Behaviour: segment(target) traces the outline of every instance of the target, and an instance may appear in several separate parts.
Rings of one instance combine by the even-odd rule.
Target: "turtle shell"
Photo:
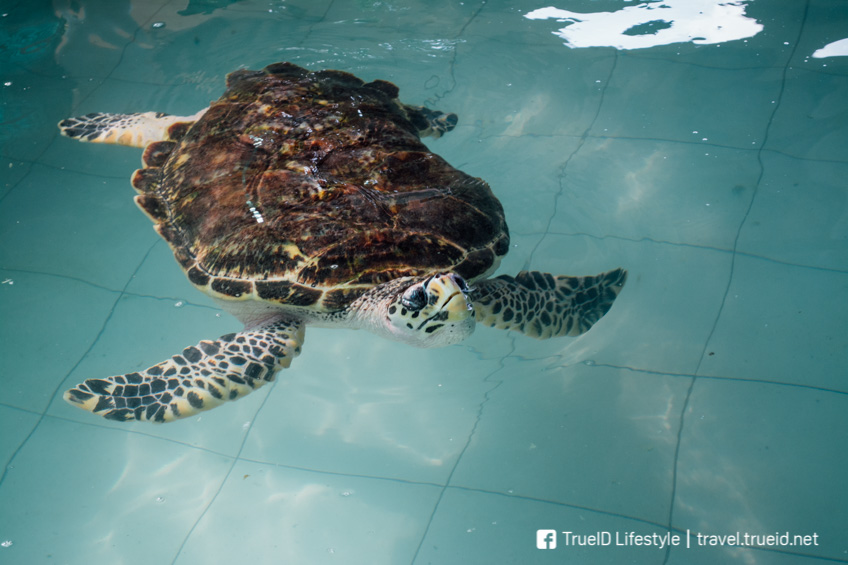
[[[398,100],[398,87],[382,80],[366,83],[349,73],[329,70],[311,72],[290,63],[278,63],[259,71],[239,70],[227,76],[227,90],[196,123],[171,128],[171,141],[156,142],[145,149],[144,168],[134,175],[138,204],[154,221],[192,283],[215,297],[236,300],[255,299],[325,311],[339,311],[374,285],[400,277],[452,271],[472,281],[491,271],[508,249],[509,237],[502,207],[485,182],[457,170],[421,143],[418,133],[421,117]]]

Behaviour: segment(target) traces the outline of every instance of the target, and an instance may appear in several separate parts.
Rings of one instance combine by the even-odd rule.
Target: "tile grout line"
[[[51,395],[51,399],[40,413],[37,421],[30,431],[12,453],[0,473],[0,489],[7,476],[7,472],[20,452],[39,428],[42,423],[62,384],[80,364],[98,342],[114,313],[116,307],[126,289],[156,244],[154,243],[145,254],[115,300],[98,334],[87,349],[56,386]],[[53,138],[35,159],[30,162],[30,167],[24,175],[0,199],[0,203],[19,187],[24,180],[32,173],[32,166],[36,165],[57,139],[58,135],[54,130]],[[141,26],[139,26],[129,41],[124,45],[119,60],[105,76],[110,76],[122,59],[124,51],[134,40]],[[101,81],[80,103],[89,97],[103,85],[103,79]]]
[[[39,417],[35,424],[30,431],[13,452],[0,472],[0,487],[1,489],[7,475],[7,471],[21,451],[38,429],[44,420],[51,405],[56,401],[56,397],[62,385],[79,366],[82,362],[89,354],[100,340],[113,316],[118,305],[124,296],[124,291],[131,283],[153,249],[158,244],[158,240],[150,246],[133,272],[128,279],[124,288],[115,299],[99,331],[89,346],[76,362],[56,385],[51,393],[50,400],[46,405],[43,410],[38,413]]]
[[[185,535],[170,563],[171,565],[175,565],[190,539],[223,490],[235,467],[241,461],[248,461],[242,459],[241,456],[257,418],[267,402],[275,387],[276,380],[268,385],[268,391],[253,416],[239,446],[239,448],[235,456],[225,455],[225,457],[231,458],[231,462],[218,487],[213,494]]]
[[[120,56],[109,72],[104,75],[100,80],[99,84],[95,87],[86,95],[80,99],[75,107],[71,109],[72,115],[75,111],[75,109],[88,99],[103,86],[105,80],[109,79],[114,71],[122,62],[126,49],[135,41],[136,37],[142,26],[138,26],[130,39],[122,47]],[[0,198],[0,203],[15,190],[32,172],[32,166],[37,164],[43,166],[55,169],[54,167],[40,163],[40,160],[48,150],[52,147],[59,135],[54,128],[52,140],[45,145],[44,149],[33,160],[29,161],[30,167],[26,174],[22,177],[4,194]],[[163,4],[151,17],[148,22],[156,16],[167,4]],[[15,159],[19,161],[26,162],[25,160]],[[110,177],[101,177],[105,179]]]
[[[571,135],[522,134],[522,137],[537,138],[570,138],[646,142],[658,142],[674,144],[706,146],[719,149],[749,152],[754,152],[758,155],[765,153],[773,153],[787,158],[809,163],[822,163],[848,165],[848,161],[832,159],[821,159],[797,156],[777,149],[740,147],[715,143],[696,142],[674,139],[622,136],[612,135],[608,136],[592,135],[585,134],[581,136]],[[40,159],[52,145],[51,141],[35,159],[25,159],[0,152],[0,157],[27,164],[31,167],[35,165],[56,170],[68,171],[73,173],[100,179],[124,179],[124,176],[100,175],[89,172],[78,171],[71,168],[58,166],[40,162]],[[31,174],[31,168],[0,197],[0,203],[21,183]],[[495,135],[478,136],[479,140],[505,138],[515,138],[519,136],[495,134]],[[454,88],[452,87],[445,92],[425,101],[430,104],[433,100],[437,101]],[[122,79],[111,78],[111,73],[102,80],[122,81]],[[102,86],[101,82],[81,103]],[[142,84],[153,84],[151,83],[138,83]]]
[[[171,565],[175,565],[179,559],[188,542],[223,490],[235,467],[241,461],[248,461],[242,459],[241,456],[257,418],[268,400],[275,387],[276,379],[275,382],[269,383],[268,392],[254,414],[249,426],[245,432],[236,454],[232,458],[229,468],[223,477],[218,487],[185,535],[171,561]],[[330,0],[326,9],[319,20],[311,24],[305,36],[297,45],[302,45],[312,32],[314,26],[324,21],[335,4],[335,0]]]
[[[523,133],[519,135],[501,133],[478,136],[479,140],[500,139],[504,138],[511,139],[525,138],[536,139],[556,139],[560,138],[569,139],[574,138],[579,139],[583,138],[595,140],[601,140],[647,142],[654,142],[683,145],[687,145],[732,151],[751,152],[756,154],[769,153],[804,162],[848,165],[848,160],[810,157],[801,156],[774,148],[739,146],[720,143],[697,141],[660,137],[646,137],[623,135],[611,135],[536,133]],[[68,171],[97,178],[114,179],[124,180],[124,176],[112,175],[101,175],[88,171],[83,172],[64,166],[60,166],[39,162],[38,157],[34,159],[29,159],[16,156],[0,151],[0,157],[32,165],[33,164],[56,170]],[[107,75],[103,80],[108,79],[115,82],[121,82],[121,79]],[[449,90],[442,94],[435,97],[440,100]],[[162,84],[159,86],[176,86],[169,84]],[[158,83],[139,83],[159,85]],[[427,99],[428,104],[434,99]]]
[[[614,239],[636,243],[648,242],[660,245],[667,245],[673,247],[685,247],[721,253],[729,253],[735,255],[782,265],[804,269],[840,274],[848,274],[848,269],[842,269],[813,265],[802,264],[754,253],[703,244],[662,240],[646,236],[640,238],[609,234],[601,236],[585,232],[577,232],[569,233],[553,230],[545,232],[547,234],[568,237],[586,237],[599,240]],[[542,232],[511,232],[523,236],[534,236],[542,234]]]
[[[522,270],[530,270],[533,257],[541,244],[546,239],[549,234],[552,223],[557,214],[559,203],[565,192],[565,180],[568,174],[567,170],[572,161],[584,146],[586,140],[590,138],[590,133],[594,127],[603,106],[606,93],[618,63],[618,49],[613,52],[613,61],[607,77],[602,88],[595,113],[590,122],[578,140],[577,146],[566,158],[560,167],[560,172],[558,176],[558,181],[559,189],[554,196],[554,201],[551,213],[547,220],[544,231],[539,239],[530,251],[525,260]]]
[[[690,381],[680,412],[679,424],[673,458],[672,477],[672,485],[668,516],[668,531],[671,532],[674,525],[674,513],[677,490],[679,467],[679,458],[686,419],[686,414],[689,407],[695,385],[699,378],[698,374],[705,359],[709,345],[715,333],[725,307],[733,279],[736,262],[738,243],[743,229],[756,200],[765,172],[765,165],[763,161],[763,152],[768,142],[770,133],[786,89],[787,74],[796,52],[805,26],[809,9],[809,0],[805,0],[804,11],[793,46],[784,65],[778,93],[773,109],[769,117],[760,147],[756,154],[760,170],[748,207],[738,226],[734,240],[727,282],[723,297],[717,312],[711,329],[704,343],[701,354]],[[671,553],[671,546],[667,546],[665,550],[663,565],[668,563]]]
[[[70,281],[112,294],[122,294],[123,296],[173,302],[180,301],[186,306],[210,310],[217,312],[223,312],[219,307],[193,302],[182,297],[170,296],[160,296],[149,294],[145,294],[119,289],[112,288],[75,276],[44,271],[25,269],[8,268],[0,267],[0,272],[14,273],[61,279],[65,281]],[[153,244],[159,243],[161,239],[154,239]]]
[[[456,88],[455,70],[458,51],[458,44],[454,44],[451,52],[451,56],[448,64],[449,76],[452,85],[440,93],[436,93],[425,100],[425,105],[431,105],[436,104]],[[455,40],[461,37],[468,27],[479,15],[482,11],[486,2],[484,0],[465,22],[453,38]]]
[[[677,459],[680,443],[680,434],[682,434],[685,412],[696,379],[715,378],[702,375],[698,375],[704,356],[707,346],[712,337],[715,330],[728,295],[729,290],[733,275],[733,269],[737,255],[742,256],[746,255],[745,253],[736,251],[736,243],[738,242],[739,236],[755,200],[757,189],[759,188],[764,172],[764,166],[762,162],[762,153],[770,151],[764,148],[772,120],[779,106],[780,97],[778,97],[778,102],[767,125],[766,132],[766,137],[761,146],[757,151],[758,159],[760,162],[760,174],[753,194],[746,213],[739,226],[732,250],[719,250],[732,253],[730,272],[727,286],[722,303],[704,347],[705,347],[694,373],[691,375],[681,375],[690,377],[692,380],[686,395],[686,399],[681,413],[680,426],[678,432],[678,448],[675,452],[674,461],[675,484],[676,482],[676,477],[678,460]],[[442,487],[442,491],[431,516],[426,529],[413,559],[413,563],[417,559],[418,553],[421,548],[439,505],[447,489],[477,490],[450,484],[451,479],[463,456],[468,448],[478,426],[485,405],[489,399],[488,395],[501,386],[503,380],[496,384],[484,394],[484,399],[478,407],[477,417],[469,435],[467,441],[449,475],[445,485],[433,485]],[[192,533],[211,506],[227,481],[236,463],[240,461],[249,461],[251,460],[241,458],[242,451],[252,428],[252,421],[251,426],[246,432],[237,455],[233,458],[233,462],[224,478],[218,491],[216,492],[203,512],[187,535],[175,557],[174,562],[178,559],[180,553],[190,537]],[[124,289],[119,291],[115,290],[107,289],[111,292],[119,292],[120,294],[113,305],[100,332],[95,340],[92,344],[70,371],[67,373],[66,378],[70,375],[88,354],[101,337],[119,301],[122,297],[131,295],[131,293],[127,293],[126,290],[133,278],[131,277]],[[549,227],[554,216],[555,218],[557,204],[563,192],[563,183],[565,176],[565,170],[572,157],[579,151],[583,143],[582,139],[579,145],[561,168],[560,183],[560,190],[555,196],[554,215],[549,218],[548,225]],[[52,418],[54,417],[46,414],[48,408],[46,408],[28,436],[15,452],[9,461],[11,462],[44,418]],[[496,369],[483,380],[487,381],[500,371],[504,370],[504,361],[514,353],[515,349],[513,340],[513,349],[506,355],[500,358],[500,367]],[[544,238],[551,233],[555,233],[546,230],[530,254],[531,257]],[[31,173],[31,169],[7,192],[7,196],[17,186]],[[268,395],[267,395],[257,410],[256,415],[261,411],[267,401]],[[151,247],[146,254],[137,268],[136,271],[140,268],[153,248]],[[780,96],[782,96],[786,78],[786,67],[784,67],[784,80],[781,87]],[[673,527],[672,519],[672,515],[670,512],[668,528],[678,530]],[[674,503],[674,489],[672,492],[671,510],[673,513]],[[5,478],[5,467],[3,473],[0,477],[0,486]],[[455,62],[456,55],[454,52],[454,59],[451,64],[451,73],[453,73],[453,63]],[[37,162],[47,149],[45,149],[36,160]],[[496,492],[493,494],[501,494],[504,496],[514,496]],[[132,39],[125,47],[131,44],[135,37],[135,34]],[[676,245],[674,243],[666,242],[660,242],[660,243]],[[54,399],[58,391],[58,387],[53,394]],[[103,85],[102,84],[93,90],[95,91]],[[770,383],[782,385],[787,383]],[[273,387],[270,387],[269,393],[273,391]],[[122,56],[118,63],[118,66],[123,57],[123,52]],[[586,131],[591,131],[591,125]],[[463,27],[463,31],[470,21]],[[52,144],[47,144],[48,149]],[[585,133],[583,139],[587,138]],[[627,367],[627,369],[638,370]],[[603,101],[603,94],[602,96],[601,105]],[[614,236],[603,236],[606,237],[616,237]],[[806,17],[806,7],[805,9],[805,19]],[[446,93],[451,91],[451,87]],[[805,267],[809,269],[815,267]],[[800,268],[805,266],[798,265]],[[58,277],[63,275],[54,275]],[[835,393],[840,391],[831,391]],[[764,381],[765,384],[770,382]],[[49,409],[50,403],[47,404]],[[256,416],[253,417],[255,422]],[[333,6],[331,1],[330,6]],[[451,74],[452,79],[454,74]],[[228,455],[226,457],[233,457]]]
[[[95,87],[86,95],[78,101],[77,105],[71,109],[72,116],[80,105],[90,98],[95,93],[101,88],[106,80],[110,79],[115,70],[120,66],[127,48],[135,42],[137,34],[141,31],[143,25],[139,25],[134,32],[129,40],[123,46],[119,57],[117,61],[112,67],[100,80],[99,84]],[[44,155],[53,145],[60,135],[54,128],[52,139],[44,148],[35,159],[29,161],[31,167],[24,176],[20,179],[4,194],[0,198],[0,203],[17,188],[32,172],[32,167],[36,164],[50,168],[56,169],[56,167],[40,163],[40,160]],[[171,2],[164,3],[155,11],[145,23],[148,23],[155,18],[158,13],[174,0],[169,1]],[[19,161],[26,162],[26,160],[18,159],[13,159]],[[104,176],[99,178],[113,178]]]
[[[52,393],[51,400],[40,415],[38,420],[31,430],[10,456],[0,475],[0,489],[7,475],[7,471],[17,456],[45,419],[46,413],[63,383],[73,372],[85,358],[99,341],[114,313],[117,305],[125,294],[127,288],[158,242],[158,239],[148,249],[120,292],[95,339],[80,358],[57,385]],[[130,39],[123,47],[119,58],[97,87],[91,90],[88,95],[81,99],[77,107],[94,94],[122,63],[127,48],[135,42],[137,35],[146,24],[154,20],[161,11],[176,0],[172,0],[163,4],[148,18],[144,24],[138,26]],[[8,191],[4,194],[0,201],[10,194],[32,172],[32,165],[36,164],[56,140],[58,134],[55,134],[51,141],[33,162],[26,174]],[[210,502],[211,505],[239,458],[236,456],[218,491]],[[180,552],[197,524],[196,521],[175,555],[174,562],[178,558]],[[248,430],[242,443],[242,449],[250,430]],[[264,405],[267,395],[259,409]],[[201,517],[208,509],[208,505]]]
[[[302,47],[306,42],[309,38],[309,36],[313,33],[315,26],[325,21],[329,13],[335,4],[335,0],[330,0],[328,3],[326,8],[320,18],[310,23],[305,34],[303,36],[296,44],[298,47]]]
[[[441,487],[445,486],[440,483],[385,476],[350,473],[285,464],[269,460],[246,458],[241,457],[240,461],[313,473],[348,477]],[[166,441],[187,448],[226,458],[232,458],[236,456],[169,438],[140,431],[101,425],[49,414],[45,417],[77,424],[89,426],[107,430],[144,436],[156,440]],[[696,375],[700,379],[730,382],[742,382],[750,384],[796,388],[839,395],[848,395],[848,391],[808,385],[776,381],[727,377],[719,375]],[[669,371],[661,371],[629,366],[604,363],[595,363],[593,367],[614,369],[654,376],[682,378],[693,378],[694,374]],[[543,499],[490,490],[458,485],[448,485],[448,488],[481,492],[562,505],[578,507],[572,504],[562,501]],[[0,402],[0,407],[38,416],[40,412]],[[610,513],[599,508],[579,507],[602,513]],[[622,515],[622,517],[639,520],[635,517]],[[500,369],[496,369],[487,378],[492,376]],[[650,524],[660,525],[653,522],[645,521]]]
[[[448,489],[461,489],[462,487],[451,486],[451,481],[465,454],[468,449],[480,423],[486,405],[489,401],[492,393],[503,385],[504,380],[499,380],[483,394],[483,398],[477,408],[475,419],[464,445],[460,451],[443,485],[439,485],[441,489],[420,539],[409,565],[414,565],[426,540],[439,508]],[[509,351],[500,358],[498,367],[488,374],[481,382],[492,382],[491,379],[505,368],[505,360],[513,355],[515,351],[515,336],[510,336],[511,345]]]
[[[498,382],[484,393],[483,398],[479,405],[474,423],[467,437],[466,442],[459,454],[441,489],[425,527],[421,535],[420,540],[412,556],[410,563],[414,564],[417,560],[445,494],[450,485],[453,476],[469,446],[474,436],[481,419],[483,410],[489,399],[489,395],[503,384],[503,380]],[[455,71],[458,45],[454,45],[449,65],[449,75],[453,84],[440,94],[436,94],[426,100],[427,104],[436,104],[456,87]],[[482,0],[478,7],[464,23],[454,37],[455,39],[460,38],[470,24],[478,17],[485,7],[486,1]],[[510,338],[511,344],[510,351],[500,358],[498,367],[482,380],[486,382],[504,368],[505,360],[515,352],[514,338]]]
[[[771,380],[715,375],[706,375],[694,373],[681,373],[670,371],[663,371],[629,366],[604,363],[594,363],[592,367],[601,367],[651,375],[678,378],[695,378],[706,380],[754,384],[760,384],[770,386],[796,388],[805,390],[823,392],[838,395],[848,395],[848,390],[843,390],[813,385],[809,385]],[[561,367],[566,367],[575,365],[576,363],[565,365],[561,365]]]

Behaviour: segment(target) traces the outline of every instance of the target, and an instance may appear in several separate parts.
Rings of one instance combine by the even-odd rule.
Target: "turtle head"
[[[391,291],[384,296],[378,309],[380,313],[380,333],[398,341],[419,347],[436,347],[454,344],[464,340],[473,332],[475,325],[474,310],[469,296],[470,290],[462,276],[450,273],[432,275],[424,279],[406,279],[387,284],[391,285]]]

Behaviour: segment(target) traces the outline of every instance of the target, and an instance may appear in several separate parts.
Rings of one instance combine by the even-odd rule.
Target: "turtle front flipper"
[[[626,281],[627,273],[621,268],[598,275],[582,277],[558,276],[532,271],[523,271],[515,277],[503,276],[477,283],[474,290],[473,301],[476,319],[479,323],[500,329],[515,330],[539,339],[561,336],[576,336],[587,331],[608,312]]]
[[[291,360],[299,354],[304,336],[304,326],[300,321],[277,321],[237,333],[225,335],[214,341],[202,341],[196,346],[185,348],[182,353],[142,371],[100,379],[90,379],[64,393],[65,401],[109,419],[123,421],[132,420],[166,422],[190,416],[243,396],[273,380],[280,369],[289,367]]]
[[[93,113],[82,116],[65,119],[58,124],[62,134],[68,137],[88,142],[114,144],[143,148],[155,141],[178,141],[193,123],[202,116],[205,109],[192,116],[177,116],[155,112],[135,113],[131,114]]]
[[[458,122],[458,118],[456,114],[434,110],[421,106],[416,106],[404,105],[407,116],[417,129],[420,137],[430,137],[439,138],[444,134],[453,130],[456,126]]]

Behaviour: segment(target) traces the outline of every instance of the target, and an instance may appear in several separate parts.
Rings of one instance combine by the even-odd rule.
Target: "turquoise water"
[[[0,431],[0,564],[268,563],[423,564],[509,563],[768,564],[848,563],[848,298],[848,48],[848,5],[832,0],[649,3],[586,0],[418,2],[316,0],[4,2],[0,11],[0,172]],[[92,111],[193,113],[221,95],[225,73],[284,60],[394,81],[405,101],[458,113],[459,127],[429,146],[457,167],[488,180],[506,208],[513,245],[499,272],[513,274],[524,267],[579,276],[625,266],[631,277],[611,312],[584,336],[543,342],[482,327],[460,346],[421,351],[358,332],[309,328],[303,354],[271,385],[236,403],[167,426],[111,423],[65,404],[60,393],[84,379],[143,369],[199,341],[240,329],[239,324],[191,287],[133,200],[129,177],[141,160],[138,149],[80,144],[58,136],[56,121]],[[537,549],[539,529],[557,532],[557,548]],[[656,546],[668,533],[680,546]]]

